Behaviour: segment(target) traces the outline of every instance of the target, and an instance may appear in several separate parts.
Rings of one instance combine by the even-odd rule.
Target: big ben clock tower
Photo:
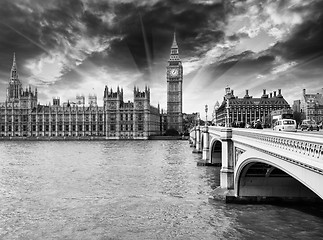
[[[168,129],[174,129],[181,133],[182,133],[183,129],[182,106],[182,89],[183,73],[183,69],[181,60],[179,56],[178,46],[176,40],[176,35],[174,32],[174,37],[173,42],[171,48],[170,57],[168,61],[167,72],[167,115]]]

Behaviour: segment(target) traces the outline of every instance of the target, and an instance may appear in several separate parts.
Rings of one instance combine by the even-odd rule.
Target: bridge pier
[[[234,189],[234,172],[233,159],[234,155],[233,148],[232,133],[232,129],[230,128],[223,128],[225,129],[221,129],[220,137],[222,141],[222,167],[220,171],[220,187],[223,189]]]
[[[190,133],[189,141],[190,147],[191,147],[195,148],[196,142],[196,130],[194,126],[194,130],[191,130]]]
[[[204,139],[203,144],[202,159],[206,161],[206,163],[209,163],[209,137],[208,126],[206,125],[203,131],[203,137]]]
[[[195,129],[196,133],[195,148],[193,151],[193,153],[202,153],[201,144],[201,138],[200,127],[199,125],[195,127],[196,131]]]

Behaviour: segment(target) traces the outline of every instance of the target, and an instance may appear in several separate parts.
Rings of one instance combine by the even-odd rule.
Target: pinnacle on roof
[[[15,53],[14,51],[13,58],[13,67],[16,67],[16,60]]]
[[[176,32],[174,32],[174,36],[173,41],[171,48],[178,48],[177,42],[176,39]]]
[[[13,60],[12,71],[15,71],[16,73],[17,69],[16,60],[15,51],[13,55]]]
[[[171,48],[169,62],[176,62],[174,63],[180,62],[179,51],[178,52],[178,47],[176,39],[176,32],[174,32],[174,36],[173,41]]]
[[[18,80],[18,76],[17,69],[16,61],[15,52],[13,55],[13,64],[11,69],[10,78],[11,81],[16,80]]]

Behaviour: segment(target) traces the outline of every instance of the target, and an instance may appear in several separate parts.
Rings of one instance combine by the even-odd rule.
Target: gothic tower
[[[15,54],[14,52],[13,59],[13,63],[10,74],[9,85],[7,89],[7,101],[10,102],[18,102],[20,98],[22,89],[22,85],[19,79],[17,71],[17,68]]]
[[[174,37],[173,42],[171,48],[170,57],[168,61],[167,72],[167,115],[168,129],[174,129],[181,133],[182,133],[183,129],[182,106],[182,92],[183,70],[182,63],[179,54],[178,46],[176,40],[176,35],[174,32]]]

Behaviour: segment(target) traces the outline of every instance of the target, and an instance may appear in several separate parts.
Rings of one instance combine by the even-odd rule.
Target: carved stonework
[[[235,153],[234,166],[236,166],[236,163],[241,155],[242,154],[246,151],[245,150],[237,147],[235,147]]]
[[[293,136],[274,135],[269,133],[243,132],[235,131],[234,135],[238,136],[242,136],[247,139],[252,139],[252,144],[245,141],[239,143],[258,150],[259,151],[273,156],[292,163],[298,165],[316,172],[323,173],[322,169],[318,167],[313,167],[313,162],[323,161],[323,144],[315,137],[309,136],[304,137],[296,136],[292,138]],[[274,151],[265,149],[264,146],[265,145],[272,147],[277,150]],[[290,154],[297,156],[296,159],[294,156],[290,157]],[[312,161],[304,161],[305,158]]]

